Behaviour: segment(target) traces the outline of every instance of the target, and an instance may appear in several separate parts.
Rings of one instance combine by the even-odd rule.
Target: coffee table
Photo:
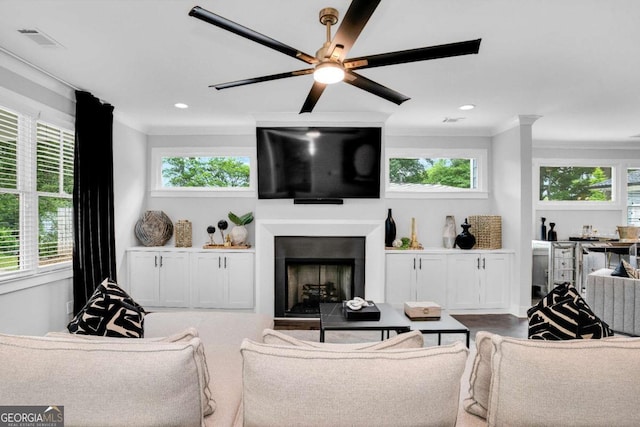
[[[435,318],[431,320],[414,321],[407,318],[410,322],[411,330],[419,330],[424,334],[438,334],[438,345],[441,345],[441,335],[444,334],[455,333],[466,334],[466,345],[469,349],[470,341],[470,329],[451,316],[443,310],[440,318]]]
[[[380,311],[380,320],[375,321],[357,320],[346,320],[343,314],[342,303],[320,303],[320,342],[325,342],[325,331],[331,331],[346,330],[350,331],[361,330],[381,330],[381,340],[384,340],[384,333],[387,332],[387,339],[389,336],[389,331],[393,330],[399,333],[410,332],[410,320],[387,303],[375,303]]]

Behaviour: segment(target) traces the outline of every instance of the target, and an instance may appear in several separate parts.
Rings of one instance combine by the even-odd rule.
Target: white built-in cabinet
[[[398,306],[408,301],[433,301],[448,309],[506,309],[509,304],[509,290],[513,253],[508,251],[472,250],[455,250],[403,251],[386,251],[386,262],[385,301]]]
[[[504,253],[459,253],[450,256],[448,280],[449,288],[451,292],[448,301],[448,308],[455,309],[478,308],[503,308],[507,306],[509,301],[509,284],[511,260],[511,255]]]
[[[252,309],[254,305],[254,251],[246,250],[208,250],[192,248],[158,248],[136,247],[127,250],[128,270],[128,289],[133,299],[144,307],[176,307],[238,309]]]
[[[386,276],[385,301],[392,304],[402,304],[408,301],[432,301],[437,302],[446,301],[446,256],[441,254],[429,255],[394,253],[387,253],[386,258]]]
[[[224,252],[196,252],[191,255],[191,269],[192,277],[191,281],[192,303],[193,307],[204,308],[232,308],[239,309],[254,308],[254,258],[252,253]]]
[[[175,307],[189,307],[189,299],[188,285],[189,279],[189,253],[180,251],[128,251],[128,257],[129,273],[128,278],[129,290],[134,300],[144,307],[154,306]]]

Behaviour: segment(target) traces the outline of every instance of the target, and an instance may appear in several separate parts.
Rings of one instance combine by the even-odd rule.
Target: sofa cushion
[[[640,339],[622,339],[554,341],[545,341],[508,338],[495,335],[491,338],[495,349],[492,359],[492,377],[488,413],[488,425],[493,426],[518,425],[542,425],[569,426],[581,425],[600,426],[636,426],[640,417],[640,407],[637,403],[637,398],[640,394]]]
[[[199,336],[198,332],[194,327],[189,327],[182,331],[165,337],[144,338],[131,340],[115,337],[110,337],[90,335],[74,334],[66,332],[50,332],[46,334],[46,337],[61,339],[84,341],[105,342],[112,342],[137,345],[137,344],[169,342],[167,343],[178,342],[189,342],[194,338]],[[202,391],[203,395],[203,400],[206,404],[203,408],[203,415],[207,416],[213,413],[215,408],[215,404],[209,384],[210,382],[210,377],[203,345],[198,345],[196,362],[201,365],[200,371],[205,376],[202,380],[203,387]]]
[[[243,398],[245,426],[283,425],[299,425],[303,421],[306,425],[323,426],[349,425],[354,426],[387,425],[400,426],[419,425],[455,426],[459,402],[460,381],[468,354],[466,347],[458,342],[452,345],[414,349],[337,351],[338,350],[263,344],[244,339],[241,349],[243,360]]]
[[[193,327],[189,327],[177,333],[167,336],[148,338],[141,338],[137,340],[127,340],[134,342],[183,342],[183,341],[187,342],[196,337],[199,337],[198,331]],[[46,334],[45,337],[60,338],[64,338],[108,342],[125,342],[121,337],[111,337],[94,335],[74,334],[67,332],[50,331]]]
[[[216,405],[214,413],[205,418],[205,425],[210,426],[230,426],[243,425],[240,408],[242,397],[242,358],[239,350],[243,339],[248,338],[258,341],[264,329],[273,328],[273,316],[250,312],[213,311],[203,310],[181,310],[179,311],[156,311],[145,315],[145,338],[162,337],[179,332],[189,327],[195,327],[204,346],[211,380],[210,386]]]
[[[198,363],[202,347],[199,337],[186,342],[152,342],[142,343],[136,340],[103,341],[6,335],[0,335],[0,376],[2,383],[0,390],[0,401],[5,405],[41,405],[48,402],[65,406],[65,422],[69,425],[140,426],[159,425],[202,426],[203,414],[208,403],[203,395],[204,381],[203,363]],[[42,383],[44,378],[47,386],[37,386]]]
[[[143,325],[145,310],[138,304],[123,290],[115,282],[105,279],[96,289],[85,305],[70,322],[67,327],[70,333],[119,337],[128,337],[139,338],[143,336]]]
[[[330,349],[347,351],[362,350],[375,350],[405,348],[419,348],[424,346],[424,339],[421,331],[412,331],[407,333],[403,333],[382,341],[377,342],[355,343],[326,343],[301,340],[295,338],[288,335],[272,329],[265,329],[262,335],[264,344],[288,345],[292,346],[312,348]]]
[[[527,311],[529,326],[528,335],[530,339],[554,340],[601,338],[614,334],[606,323],[596,316],[575,288],[566,283],[558,285],[535,305]]]
[[[464,400],[463,405],[465,410],[472,414],[486,419],[489,402],[491,379],[491,359],[493,348],[491,338],[494,334],[484,331],[478,331],[475,338],[476,346],[476,351],[469,379],[469,397]]]

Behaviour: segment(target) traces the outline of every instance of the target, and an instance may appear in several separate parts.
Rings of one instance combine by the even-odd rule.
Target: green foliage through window
[[[389,158],[389,180],[391,185],[403,185],[412,184],[424,186],[465,189],[475,189],[476,185],[474,159],[454,158]]]
[[[540,188],[539,196],[541,201],[594,201],[599,202],[612,200],[612,167],[551,166],[540,166],[540,178],[539,182]]]
[[[188,187],[247,188],[250,184],[250,165],[249,158],[236,156],[212,157],[197,157],[162,157],[162,179],[163,187]]]

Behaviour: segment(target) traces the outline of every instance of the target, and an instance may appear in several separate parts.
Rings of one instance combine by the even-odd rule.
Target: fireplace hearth
[[[319,304],[323,302],[338,302],[358,296],[364,296],[365,248],[365,237],[313,236],[276,236],[275,241],[275,302],[274,313],[276,317],[319,317]]]

